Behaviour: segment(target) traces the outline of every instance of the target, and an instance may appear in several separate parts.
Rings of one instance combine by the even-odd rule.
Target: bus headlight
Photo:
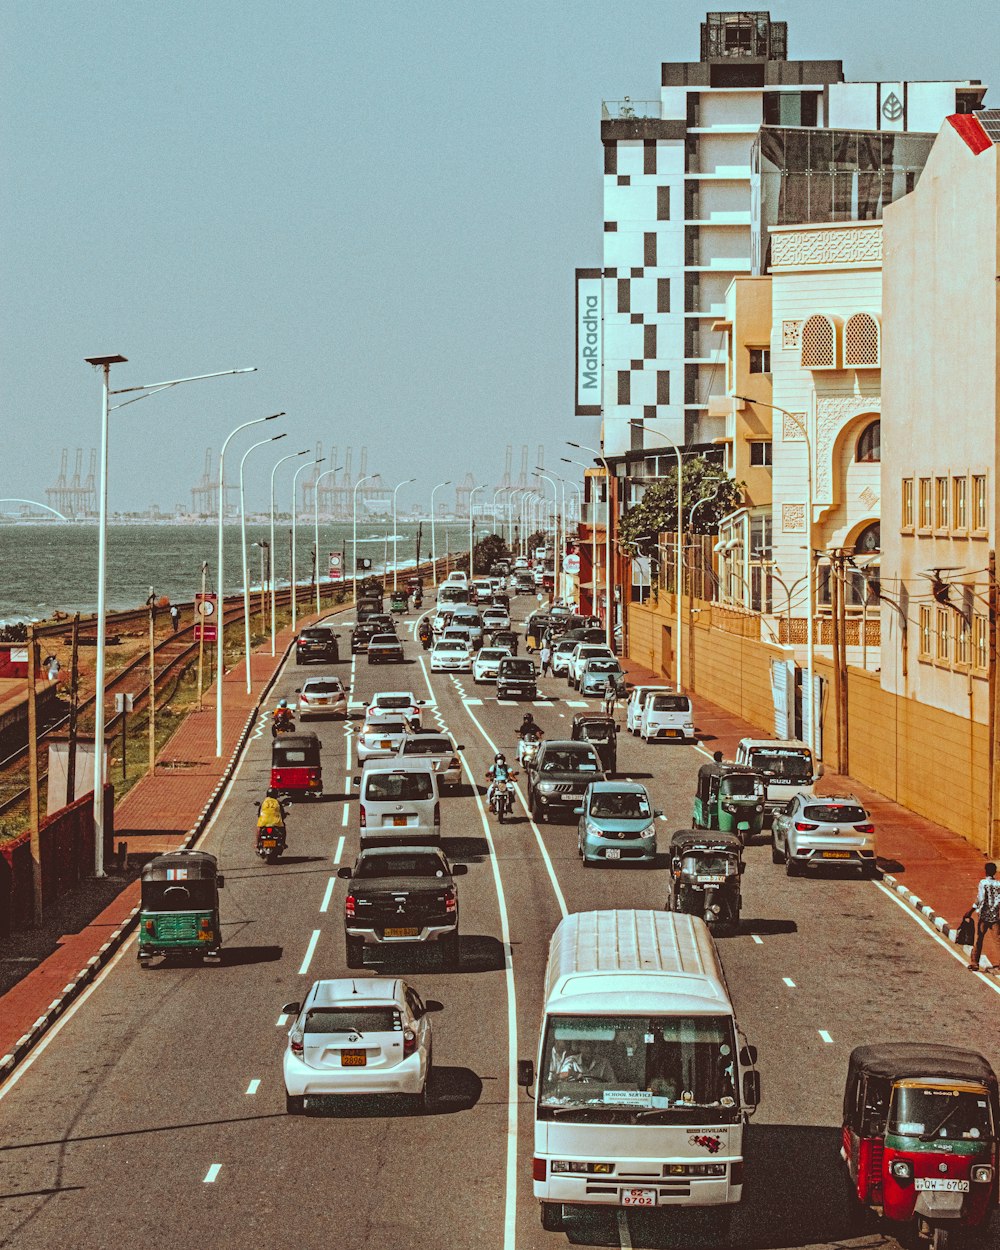
[[[613,1173],[614,1168],[613,1164],[605,1162],[565,1161],[557,1160],[550,1163],[550,1171],[554,1174],[562,1173],[591,1174],[601,1174],[608,1175]]]

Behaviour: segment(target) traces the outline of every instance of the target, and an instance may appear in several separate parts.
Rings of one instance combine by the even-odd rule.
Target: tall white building
[[[725,419],[732,402],[726,398],[725,342],[711,326],[725,315],[726,290],[735,276],[750,272],[761,219],[760,181],[752,178],[752,152],[762,127],[775,127],[792,139],[768,148],[782,153],[792,176],[803,158],[793,140],[801,131],[837,130],[866,133],[866,144],[854,143],[859,165],[883,132],[935,132],[948,114],[971,112],[980,105],[985,88],[976,82],[845,82],[840,60],[787,60],[787,23],[772,21],[768,12],[716,12],[702,23],[700,61],[663,63],[659,100],[605,101],[601,128],[604,153],[603,344],[602,400],[604,452],[610,457],[646,451],[645,473],[666,472],[673,461],[666,443],[707,446],[725,435]],[[853,192],[846,189],[843,155],[836,171],[810,184],[823,192],[802,219],[833,222],[859,215],[856,177]],[[880,147],[873,177],[880,181],[885,164]],[[808,155],[810,177],[823,159]],[[881,216],[882,197],[876,194],[874,215]]]

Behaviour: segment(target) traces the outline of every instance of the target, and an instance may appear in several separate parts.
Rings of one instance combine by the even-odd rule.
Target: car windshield
[[[383,1033],[401,1030],[401,1023],[398,1011],[393,1007],[349,1006],[313,1008],[308,1011],[302,1026],[305,1033],[356,1033],[362,1037],[368,1033]]]
[[[575,750],[568,747],[546,751],[541,767],[543,772],[556,771],[598,771],[598,764],[592,749],[582,749]]]
[[[690,703],[687,696],[672,694],[660,694],[651,696],[651,710],[669,712],[687,712],[690,708]]]
[[[434,650],[441,652],[463,652],[467,650],[463,641],[458,639],[447,639],[436,644]]]
[[[748,775],[737,775],[728,776],[723,778],[721,784],[721,792],[723,796],[734,797],[755,797],[763,794],[763,784],[760,778]]]
[[[621,671],[617,661],[609,658],[600,658],[586,663],[586,671],[587,675],[598,674],[618,673]]]
[[[599,1108],[627,1113],[627,1120],[647,1120],[653,1110],[664,1112],[663,1119],[690,1122],[699,1118],[695,1109],[706,1107],[736,1109],[736,1048],[732,1021],[726,1017],[644,1016],[598,1017],[555,1016],[549,1019],[543,1043],[538,1097],[540,1108]]]
[[[931,1140],[970,1141],[991,1139],[994,1132],[987,1092],[970,1092],[938,1087],[905,1085],[894,1087],[886,1131],[892,1135],[925,1137]]]
[[[403,734],[407,731],[405,725],[401,722],[389,720],[380,720],[366,726],[365,731],[365,735],[372,737],[386,737],[398,734]]]
[[[448,739],[424,735],[419,735],[407,739],[403,744],[402,750],[405,755],[437,755],[452,752],[454,748]]]
[[[523,676],[535,676],[535,671],[534,663],[530,660],[526,659],[508,659],[504,665],[504,671],[506,675]]]
[[[685,855],[682,859],[682,871],[685,875],[694,876],[724,876],[735,872],[736,866],[732,857],[722,853],[700,852]]]
[[[644,795],[632,792],[608,792],[598,791],[592,796],[590,811],[591,816],[603,818],[618,818],[638,819],[651,817],[651,810],[648,798]]]
[[[426,772],[398,772],[394,773],[378,773],[370,774],[367,780],[365,795],[366,801],[401,800],[415,801],[433,798],[433,784],[430,774]]]
[[[808,751],[778,751],[765,749],[753,752],[753,766],[771,774],[775,780],[795,782],[812,782],[811,758]]]
[[[448,875],[448,867],[440,855],[431,853],[401,852],[389,855],[363,856],[358,860],[353,873],[354,879],[367,879],[383,877],[405,877],[436,878]]]
[[[804,808],[803,816],[806,821],[813,821],[821,823],[838,824],[844,823],[855,824],[864,822],[867,817],[865,810],[858,805],[827,803],[823,804],[812,804]]]
[[[325,694],[342,693],[344,689],[340,679],[319,679],[308,682],[303,688],[303,693],[310,694],[316,693],[321,694]]]

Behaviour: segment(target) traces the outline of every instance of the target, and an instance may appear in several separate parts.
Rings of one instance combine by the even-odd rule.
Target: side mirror
[[[526,1089],[531,1087],[534,1083],[534,1068],[533,1061],[529,1059],[520,1059],[517,1063],[517,1085]]]
[[[360,776],[356,776],[352,778],[352,788],[360,788],[361,780]]]
[[[352,869],[348,866],[343,866],[338,869],[337,874],[338,878],[347,880],[352,878]]]
[[[614,726],[614,732],[616,735],[620,732],[620,728],[617,722]]]
[[[218,889],[224,888],[225,884],[225,879],[223,874],[218,874],[216,878],[216,884]]]
[[[301,693],[301,688],[295,688],[295,693]]]
[[[457,876],[466,875],[468,871],[468,866],[463,863],[458,864],[453,864],[451,870],[452,876]]]
[[[284,1005],[281,1009],[281,1013],[287,1016],[297,1016],[301,1010],[301,1003],[297,1001],[293,1001]]]
[[[756,1070],[744,1072],[743,1077],[743,1100],[746,1105],[755,1107],[760,1103],[761,1091],[760,1075]]]
[[[425,1012],[428,1014],[444,1011],[444,1005],[438,1000],[429,999],[424,1001]]]
[[[664,812],[658,809],[654,809],[654,816],[658,818],[664,818]]]
[[[758,1052],[756,1047],[751,1045],[747,1045],[741,1048],[740,1055],[740,1060],[743,1065],[748,1066],[756,1064],[758,1057]]]
[[[457,751],[463,751],[466,749],[465,748],[464,744],[458,744],[456,748]]]

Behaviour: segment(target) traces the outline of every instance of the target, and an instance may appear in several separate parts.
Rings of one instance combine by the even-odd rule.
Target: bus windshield
[[[772,775],[773,779],[780,782],[812,782],[813,776],[811,755],[808,751],[786,750],[761,750],[753,752],[753,766]]]
[[[713,1108],[711,1119],[734,1120],[737,1112],[736,1047],[733,1023],[730,1017],[639,1016],[607,1017],[552,1016],[548,1021],[542,1053],[538,1107],[552,1118],[589,1119],[597,1111],[601,1120],[623,1123],[637,1123],[658,1119],[662,1122],[693,1123],[705,1119],[705,1108]]]

